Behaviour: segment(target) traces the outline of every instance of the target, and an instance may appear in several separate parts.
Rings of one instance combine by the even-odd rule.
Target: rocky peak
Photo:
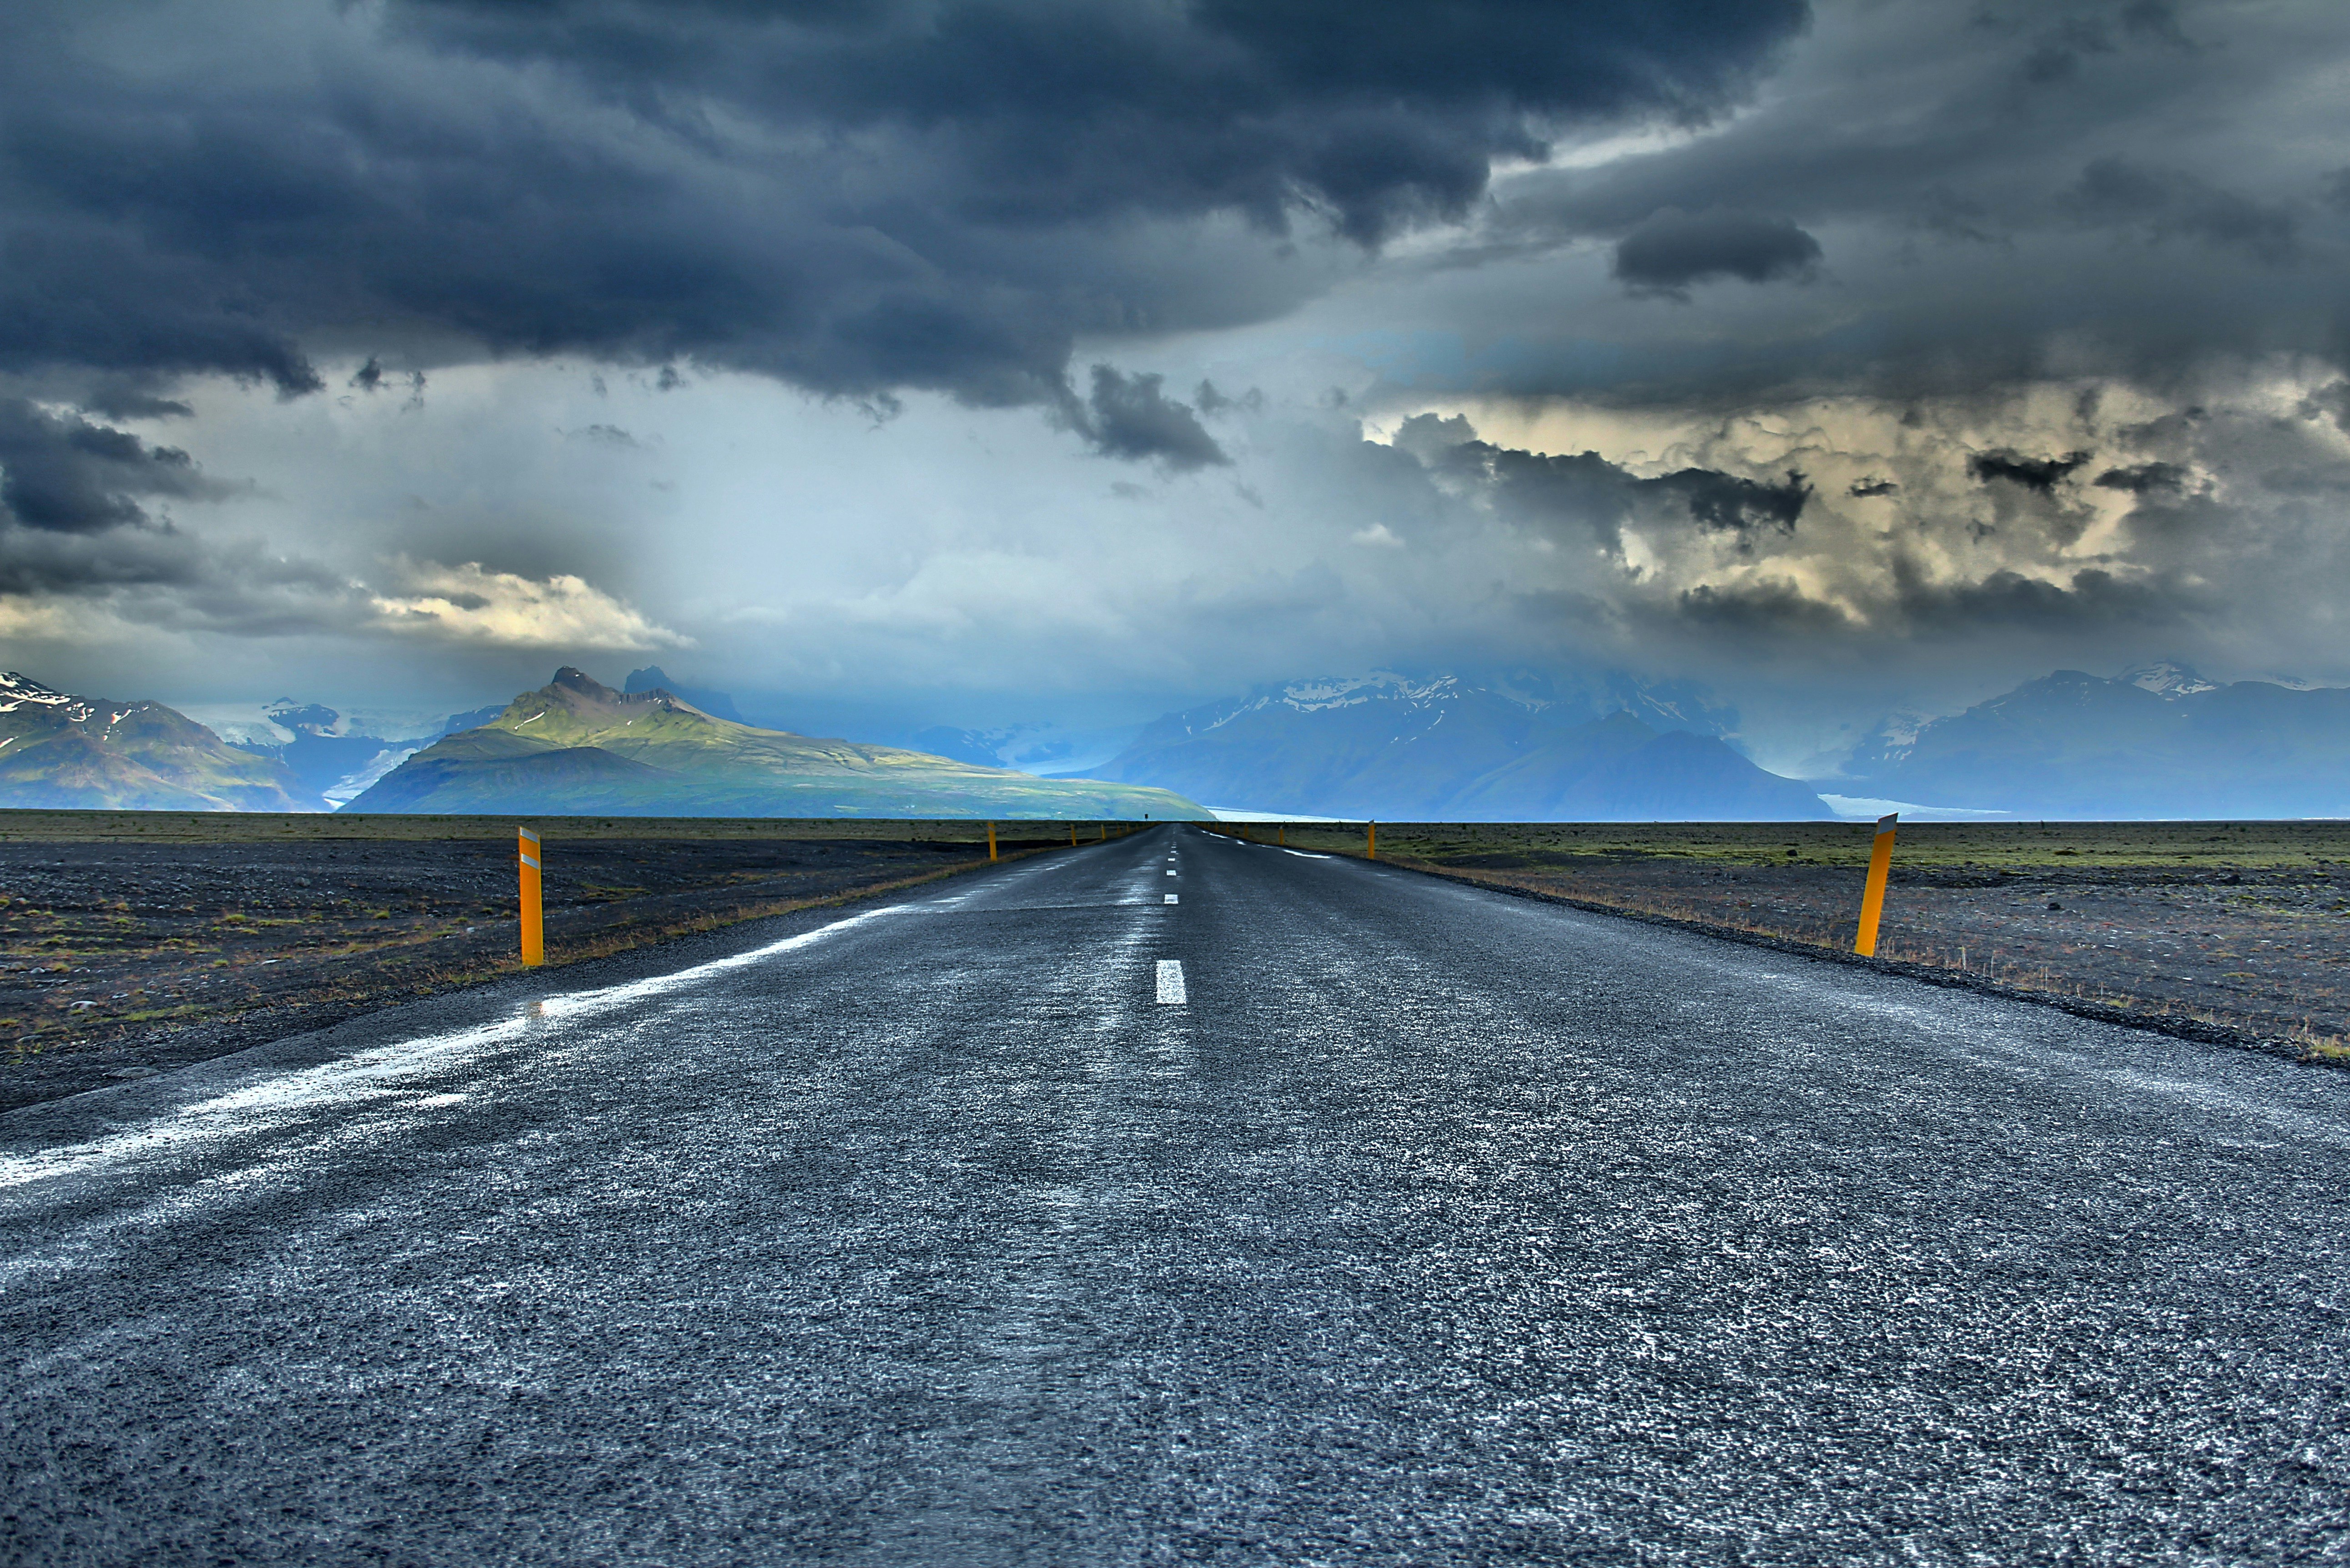
[[[2168,701],[2218,690],[2217,684],[2203,678],[2190,668],[2173,660],[2161,660],[2137,666],[2124,671],[2116,678],[2118,682],[2135,686]]]

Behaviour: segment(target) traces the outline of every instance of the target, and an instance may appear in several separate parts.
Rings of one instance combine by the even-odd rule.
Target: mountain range
[[[225,737],[234,747],[283,762],[293,777],[295,792],[307,810],[333,809],[348,802],[414,751],[431,742],[433,735],[411,733],[392,735],[372,732],[333,708],[282,698],[264,708],[262,725],[239,725]]]
[[[2271,681],[2216,682],[2168,661],[2110,678],[2062,670],[1948,717],[1902,716],[1877,726],[1837,777],[1800,783],[1763,772],[1727,743],[1737,719],[1693,688],[1645,687],[1625,677],[1555,683],[1520,676],[1374,676],[1293,683],[1159,718],[1087,779],[1043,777],[1000,765],[1008,752],[1036,767],[1078,733],[1040,726],[934,733],[941,744],[923,751],[810,738],[730,721],[663,687],[616,692],[567,668],[548,686],[504,705],[434,720],[349,716],[315,702],[222,711],[223,736],[165,705],[74,696],[16,673],[0,676],[0,805],[20,807],[307,811],[343,803],[368,811],[1117,817],[1205,815],[1193,801],[1273,814],[1409,820],[1772,820],[1827,816],[1818,787],[1852,810],[1898,801],[1960,813],[2029,818],[2350,816],[2350,691]],[[442,733],[367,734],[390,724]],[[630,675],[639,688],[662,674],[651,667]]]
[[[2212,682],[2182,664],[2168,661],[2132,669],[2111,680],[2075,670],[2059,670],[1948,717],[1882,725],[1863,744],[1834,787],[1847,794],[1991,811],[2023,818],[2147,819],[2178,818],[2273,819],[2350,815],[2350,689],[2299,687],[2267,681]]]
[[[72,696],[12,671],[0,676],[0,805],[22,808],[83,809],[298,811],[319,809],[283,762],[230,746],[211,731],[162,704],[151,701],[123,702]]]
[[[567,666],[544,688],[520,695],[489,723],[446,736],[408,758],[344,809],[355,812],[813,816],[1200,819],[1209,815],[1177,793],[1124,784],[1051,780],[901,749],[800,736],[717,718],[660,689],[628,694]]]
[[[1447,674],[1417,680],[1383,672],[1357,678],[1296,682],[1161,718],[1097,774],[1103,778],[1158,784],[1218,806],[1263,812],[1390,820],[1814,820],[1835,815],[1808,785],[1765,772],[1731,748],[1716,730],[1732,717],[1685,692],[1541,693],[1519,684],[1481,683]]]

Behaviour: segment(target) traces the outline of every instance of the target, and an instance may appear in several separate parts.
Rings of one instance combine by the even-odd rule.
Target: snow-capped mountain
[[[1416,677],[1378,670],[1366,675],[1301,680],[1160,718],[1095,776],[1167,787],[1216,807],[1392,820],[1613,820],[1818,819],[1831,815],[1810,788],[1759,769],[1721,739],[1736,719],[1694,688],[1646,688],[1620,674],[1563,681],[1524,675],[1480,680],[1450,673]]]
[[[214,732],[171,708],[151,701],[120,702],[68,694],[14,671],[0,675],[0,807],[62,809],[317,810],[281,763],[226,745]]]
[[[2206,680],[2188,666],[2170,660],[2163,660],[2127,669],[2116,678],[2117,681],[2137,687],[2163,698],[2174,700],[2219,690],[2217,683]]]
[[[2212,682],[2176,661],[2130,668],[2110,680],[2074,670],[2058,670],[1955,714],[1920,723],[1887,721],[1865,741],[1834,787],[1848,794],[1991,811],[2025,818],[2116,819],[2181,817],[2270,818],[2350,815],[2350,689],[2294,687],[2268,681]]]
[[[257,722],[216,721],[238,748],[283,762],[303,790],[320,798],[328,808],[339,809],[439,735],[441,721],[410,713],[346,712],[323,704],[281,697],[260,709]]]

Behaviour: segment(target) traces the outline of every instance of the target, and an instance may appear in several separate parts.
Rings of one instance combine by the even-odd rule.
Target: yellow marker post
[[[1071,846],[1076,846],[1077,843],[1077,834],[1076,826],[1072,824],[1069,831]]]
[[[1285,847],[1285,825],[1277,827],[1277,844]]]
[[[996,832],[994,823],[991,821],[987,825],[988,858],[992,861],[998,860]]]
[[[1873,956],[1877,947],[1879,920],[1889,873],[1889,867],[1896,834],[1898,813],[1882,816],[1877,823],[1866,885],[1855,950],[1860,956]]]
[[[1099,836],[1098,842],[1107,842],[1107,826],[1106,823],[1099,826],[1098,833]]]
[[[1377,847],[1377,835],[1376,821],[1367,824],[1367,858],[1376,858]]]
[[[521,963],[527,968],[542,966],[544,959],[541,846],[539,836],[527,827],[518,827],[518,842]]]

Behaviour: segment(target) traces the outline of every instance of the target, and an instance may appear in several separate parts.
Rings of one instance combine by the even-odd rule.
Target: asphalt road
[[[0,1117],[0,1560],[32,1563],[730,1563],[2236,1562],[2350,1558],[2350,1077],[1334,859],[1165,828],[956,880],[911,901],[663,956],[386,1013],[331,1033]]]

